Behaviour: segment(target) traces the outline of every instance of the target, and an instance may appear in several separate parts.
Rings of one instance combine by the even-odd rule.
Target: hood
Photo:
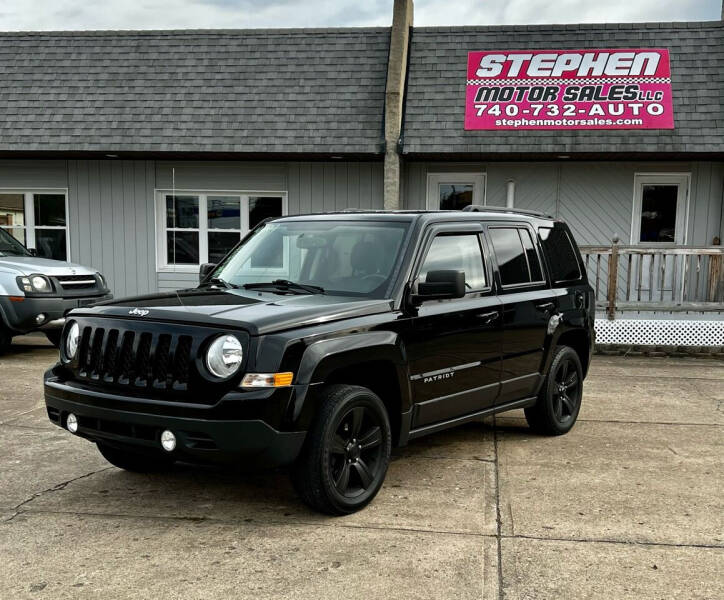
[[[93,308],[76,310],[73,314],[98,315],[153,321],[170,321],[242,328],[252,335],[256,335],[350,318],[382,313],[391,311],[392,301],[388,299],[360,299],[356,297],[336,296],[317,294],[283,295],[251,290],[222,290],[213,288],[195,289],[115,300],[99,304]]]
[[[69,275],[86,275],[95,274],[96,271],[83,266],[68,262],[55,260],[34,256],[0,256],[0,267],[10,268],[18,271],[18,275],[42,274],[50,276]]]

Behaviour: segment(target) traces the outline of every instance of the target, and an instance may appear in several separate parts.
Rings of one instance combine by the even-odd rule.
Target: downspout
[[[506,208],[514,208],[515,202],[515,180],[510,179],[507,181],[506,192]]]

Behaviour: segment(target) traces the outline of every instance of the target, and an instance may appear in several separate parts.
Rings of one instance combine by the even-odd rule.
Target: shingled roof
[[[0,152],[151,152],[321,154],[380,154],[383,129],[384,100],[390,28],[358,28],[352,29],[160,31],[132,32],[64,32],[0,33]]]
[[[577,153],[666,154],[701,153],[724,154],[724,27],[721,21],[682,23],[603,24],[475,27],[436,27],[414,28],[412,36],[402,151],[409,155],[528,155]],[[464,121],[467,51],[622,48],[647,48],[668,48],[670,52],[675,130],[464,131]]]

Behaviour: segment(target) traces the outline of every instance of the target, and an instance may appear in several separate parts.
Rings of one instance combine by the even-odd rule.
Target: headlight
[[[49,279],[42,275],[31,275],[27,277],[18,277],[17,281],[20,288],[25,292],[48,293],[52,291],[52,287]]]
[[[229,335],[221,335],[214,340],[209,347],[206,358],[206,365],[210,372],[217,377],[224,379],[232,376],[241,366],[243,355],[241,342],[235,336]]]
[[[96,276],[99,282],[104,289],[107,289],[107,286],[106,281],[102,274],[99,271],[98,273],[97,271]]]
[[[46,292],[50,290],[50,286],[49,281],[45,278],[41,276],[33,276],[31,279],[31,284],[34,290],[40,292]]]
[[[65,355],[68,360],[72,360],[75,356],[78,349],[80,338],[80,329],[77,322],[73,322],[67,330],[65,341]]]

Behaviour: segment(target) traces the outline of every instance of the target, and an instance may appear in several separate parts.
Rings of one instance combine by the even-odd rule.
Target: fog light
[[[36,316],[35,321],[37,325],[40,325],[45,322],[46,318],[46,315],[42,313],[41,313]]]
[[[174,450],[176,446],[176,437],[172,432],[168,430],[164,430],[161,435],[161,444],[164,450],[170,452]]]
[[[78,421],[77,416],[72,413],[68,413],[66,420],[66,426],[69,432],[74,433],[78,432]]]

